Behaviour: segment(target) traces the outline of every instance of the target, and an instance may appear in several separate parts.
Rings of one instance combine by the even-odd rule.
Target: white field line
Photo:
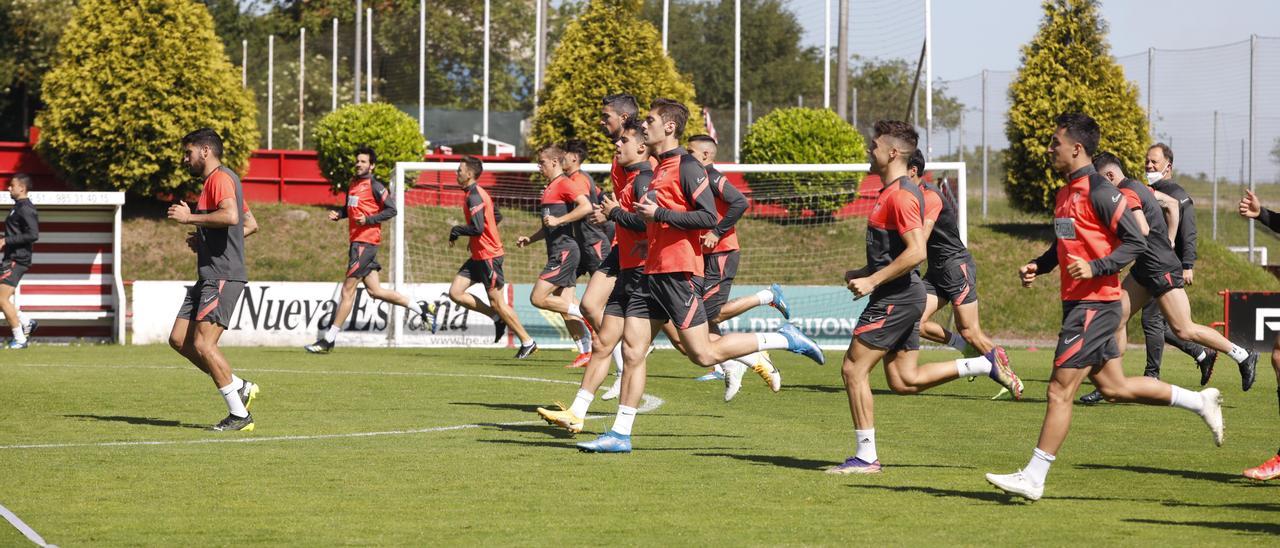
[[[220,443],[254,443],[278,441],[301,441],[409,435],[489,427],[540,424],[541,420],[492,423],[479,423],[412,429],[329,434],[228,438],[211,438],[191,440],[145,440],[79,443],[56,443],[0,445],[0,450],[73,448],[82,447],[116,447],[190,445]],[[529,377],[498,375],[422,372],[304,370],[240,368],[236,371],[312,375],[425,376],[478,378],[575,385],[580,383],[572,381]],[[122,365],[22,364],[17,367],[114,369],[140,369],[192,371],[191,367],[152,365]],[[638,413],[645,413],[655,410],[666,402],[658,397],[644,393]],[[604,418],[607,415],[588,415],[585,420]]]
[[[41,547],[57,548],[56,545],[49,544],[33,529],[24,522],[15,514],[1,504],[0,507],[0,516],[2,516],[15,528],[34,544]]]

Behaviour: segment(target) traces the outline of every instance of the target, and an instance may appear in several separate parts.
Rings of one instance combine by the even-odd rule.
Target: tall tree
[[[1095,118],[1101,127],[1100,149],[1116,153],[1129,173],[1140,173],[1148,136],[1148,127],[1144,111],[1138,102],[1138,86],[1126,79],[1121,67],[1110,53],[1107,23],[1100,17],[1098,0],[1045,0],[1042,4],[1044,16],[1033,40],[1022,47],[1022,61],[1009,91],[1011,103],[1005,130],[1010,144],[1006,158],[1005,188],[1015,205],[1030,211],[1046,211],[1051,207],[1056,190],[1065,184],[1061,176],[1053,171],[1044,148],[1055,130],[1054,117],[1063,112],[1081,112]]]
[[[876,120],[887,119],[914,121],[916,116],[910,112],[911,94],[916,68],[914,64],[902,59],[864,59],[855,57],[856,66],[850,79],[852,88],[858,91],[857,111],[857,128],[869,135]],[[956,98],[947,95],[944,85],[935,84],[933,91],[935,128],[953,129],[959,126],[959,113],[963,107]],[[924,86],[919,86],[917,100],[918,110],[923,113]],[[921,115],[918,125],[923,125],[923,119]]]
[[[23,138],[40,102],[40,90],[44,75],[53,64],[58,41],[74,9],[75,0],[0,0],[0,51],[5,52],[0,57],[0,138]]]

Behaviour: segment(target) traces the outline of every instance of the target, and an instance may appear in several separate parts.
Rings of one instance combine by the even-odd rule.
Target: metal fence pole
[[[365,66],[366,64],[365,92],[366,102],[371,102],[374,100],[373,87],[373,21],[373,8],[366,8],[366,45]]]
[[[824,46],[822,60],[823,58],[823,109],[830,109],[831,88],[830,73],[831,57],[830,53],[831,29],[831,0],[824,0]]]
[[[1213,130],[1211,160],[1211,176],[1213,183],[1213,215],[1212,238],[1216,241],[1218,238],[1218,220],[1219,198],[1219,184],[1217,172],[1218,132],[1219,114],[1218,110],[1214,110],[1213,115]]]
[[[733,158],[735,163],[740,163],[741,125],[741,23],[741,0],[734,0],[734,119],[734,153]]]
[[[489,110],[490,88],[490,29],[491,25],[490,16],[490,0],[485,0],[484,6],[483,39],[483,93],[482,124],[483,134],[482,155],[488,155],[489,137]]]
[[[299,50],[298,96],[298,150],[304,149],[303,140],[304,142],[305,102],[305,66],[306,30],[305,27],[299,30],[300,35]]]
[[[856,87],[852,89],[851,106],[851,121],[852,125],[856,128],[858,119],[858,91]]]
[[[242,40],[242,87],[247,88],[247,40]]]
[[[426,20],[425,16],[426,0],[420,0],[419,13],[419,25],[420,29],[419,38],[418,81],[419,85],[418,104],[418,118],[420,135],[425,136],[425,49],[426,45],[425,28]]]
[[[932,156],[933,111],[932,82],[932,50],[931,35],[932,31],[931,16],[931,0],[924,0],[925,32],[925,84],[924,88],[925,96],[925,111],[926,156]]]
[[[534,64],[534,88],[533,92],[534,96],[533,104],[536,112],[539,96],[542,76],[541,73],[542,69],[541,62],[542,41],[543,9],[543,0],[534,0],[535,6],[535,25]]]
[[[353,72],[354,76],[354,104],[360,104],[361,95],[362,61],[362,50],[361,43],[363,39],[362,26],[363,0],[356,0],[355,17],[354,15],[355,25],[354,24],[355,35],[353,45],[355,51]]]
[[[1253,191],[1255,187],[1253,168],[1254,161],[1255,115],[1255,87],[1257,34],[1250,36],[1249,78],[1248,141],[1248,164],[1247,169],[1249,190]],[[1248,248],[1248,259],[1253,262],[1255,243],[1255,224],[1254,219],[1249,219]]]
[[[981,87],[981,123],[982,171],[982,214],[984,221],[988,216],[988,156],[987,133],[987,95],[988,69],[982,70]]]
[[[668,37],[669,7],[670,0],[663,0],[662,15],[662,46],[664,54],[668,51]]]
[[[274,92],[274,35],[268,36],[268,70],[267,131],[267,149],[273,149],[273,114]]]
[[[338,62],[338,37],[339,23],[336,17],[332,19],[332,24],[331,71],[331,112],[336,110],[337,106],[338,88],[338,74],[337,70]]]
[[[1153,74],[1154,48],[1148,48],[1147,65],[1147,90],[1146,88],[1147,118],[1149,134],[1153,140],[1155,133],[1152,114]]]

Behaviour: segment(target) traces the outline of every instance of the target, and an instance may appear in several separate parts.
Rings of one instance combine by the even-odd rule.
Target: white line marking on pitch
[[[0,445],[0,450],[13,449],[51,449],[58,448],[190,445],[220,443],[252,443],[276,441],[302,441],[420,434],[499,426],[511,426],[541,424],[541,420],[493,423],[477,423],[415,429],[329,434],[230,438],[213,438],[190,440],[152,440],[101,442]],[[239,371],[298,374],[335,375],[432,376],[482,378],[576,385],[580,382],[541,378],[498,375],[421,372],[357,371],[336,371],[238,368]],[[23,364],[22,367],[159,369],[164,370],[188,370],[188,367],[131,365],[115,366],[59,364]],[[638,413],[646,413],[656,409],[665,403],[661,398],[644,393]],[[605,415],[588,415],[585,420],[608,417]]]
[[[14,527],[33,543],[40,547],[57,548],[56,545],[49,544],[33,529],[24,522],[14,513],[2,505],[0,505],[0,516],[2,516]]]

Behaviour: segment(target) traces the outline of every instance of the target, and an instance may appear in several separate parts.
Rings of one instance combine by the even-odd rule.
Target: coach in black
[[[13,338],[4,348],[11,349],[26,349],[28,336],[36,328],[36,322],[21,316],[13,299],[20,281],[32,264],[32,246],[39,236],[37,210],[28,197],[32,182],[29,175],[18,173],[9,182],[9,193],[15,203],[5,221],[4,237],[0,239],[0,250],[4,254],[0,263],[0,309],[12,330]]]

